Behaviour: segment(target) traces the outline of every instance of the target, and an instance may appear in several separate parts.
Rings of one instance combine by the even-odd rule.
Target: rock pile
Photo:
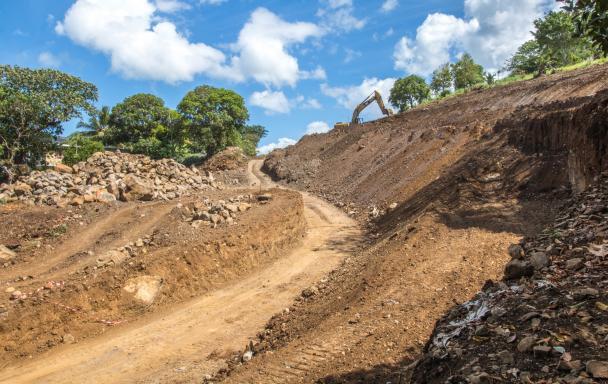
[[[438,322],[431,339],[425,347],[425,354],[414,371],[412,383],[489,383],[493,382],[532,383],[596,383],[608,379],[608,172],[597,185],[571,200],[553,226],[534,238],[529,238],[509,247],[508,251],[512,258],[505,269],[505,280],[497,283],[489,282],[473,300],[456,307]]]
[[[179,204],[175,211],[186,221],[191,222],[193,227],[197,228],[201,225],[209,225],[215,227],[221,224],[234,224],[238,213],[247,211],[252,208],[254,202],[266,203],[273,197],[268,194],[255,196],[251,195],[239,195],[226,200],[221,200],[214,202],[206,198],[201,201],[185,205]]]
[[[138,200],[144,201],[164,199],[168,200],[189,194],[194,191],[215,187],[212,174],[202,175],[195,167],[189,168],[171,159],[153,160],[146,156],[108,152],[100,152],[93,155],[85,162],[81,162],[71,167],[61,164],[49,171],[35,171],[28,175],[20,177],[17,182],[11,185],[4,184],[0,185],[0,200],[13,200],[32,201],[37,204],[58,205],[66,204],[79,205],[89,202],[111,202],[117,200],[127,201]]]

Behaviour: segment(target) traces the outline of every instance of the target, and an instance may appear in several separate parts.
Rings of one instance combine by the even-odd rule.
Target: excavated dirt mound
[[[203,164],[201,168],[208,171],[221,171],[242,169],[246,168],[249,160],[248,158],[239,147],[229,147],[214,155]]]
[[[331,275],[306,291],[290,309],[274,317],[253,347],[255,357],[249,362],[236,361],[217,379],[229,383],[278,383],[289,382],[350,383],[405,383],[432,332],[435,322],[456,304],[470,301],[489,279],[500,280],[508,260],[507,245],[536,234],[560,213],[560,208],[575,192],[583,190],[606,165],[606,103],[608,99],[608,66],[604,65],[465,94],[386,119],[306,137],[294,146],[270,154],[263,169],[282,183],[328,198],[351,216],[368,223],[368,243]]]
[[[0,232],[0,241],[12,255],[0,270],[1,293],[0,304],[0,359],[2,368],[14,361],[33,356],[62,344],[77,342],[103,333],[110,327],[122,325],[146,314],[204,293],[249,274],[274,260],[301,240],[305,229],[302,199],[297,193],[271,189],[270,194],[248,195],[241,191],[209,192],[204,196],[184,198],[177,202],[147,203],[129,203],[120,205],[90,204],[80,207],[56,208],[9,204],[0,206],[0,217],[9,230]]]

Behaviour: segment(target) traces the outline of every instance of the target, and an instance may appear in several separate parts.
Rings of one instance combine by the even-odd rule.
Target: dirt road
[[[80,343],[55,349],[50,353],[18,365],[8,367],[0,373],[0,383],[129,383],[198,382],[207,374],[211,374],[223,365],[226,356],[234,351],[242,350],[272,315],[288,307],[301,290],[317,281],[336,266],[348,253],[361,233],[355,223],[343,213],[320,199],[304,194],[305,214],[308,226],[308,234],[301,246],[265,269],[239,282],[177,306],[168,308],[132,323],[109,331],[104,336]],[[249,166],[251,183],[265,187],[273,185],[260,171],[261,161],[254,161]]]

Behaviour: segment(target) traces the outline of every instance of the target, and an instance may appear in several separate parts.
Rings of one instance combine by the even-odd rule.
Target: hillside
[[[428,367],[436,367],[433,359],[426,365],[418,365],[428,341],[436,321],[450,311],[454,304],[467,303],[491,280],[499,281],[510,258],[507,247],[542,232],[577,193],[587,188],[606,167],[608,142],[606,123],[608,100],[608,66],[604,65],[465,94],[388,118],[304,138],[294,146],[271,153],[263,167],[278,182],[325,197],[368,226],[368,238],[341,267],[313,287],[314,295],[304,293],[289,310],[271,319],[254,348],[257,357],[243,365],[238,361],[222,376],[226,383],[259,382],[381,383],[405,381],[417,366],[417,381],[424,382]],[[434,382],[445,382],[444,370]]]

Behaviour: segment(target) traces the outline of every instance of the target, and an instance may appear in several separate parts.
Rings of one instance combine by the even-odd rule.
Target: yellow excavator
[[[353,112],[352,119],[350,123],[339,122],[335,124],[335,128],[342,127],[346,127],[352,125],[360,124],[361,120],[359,116],[362,111],[375,101],[376,101],[383,115],[387,116],[391,116],[394,112],[389,108],[385,107],[381,94],[376,90],[371,94],[362,102],[358,105]]]

